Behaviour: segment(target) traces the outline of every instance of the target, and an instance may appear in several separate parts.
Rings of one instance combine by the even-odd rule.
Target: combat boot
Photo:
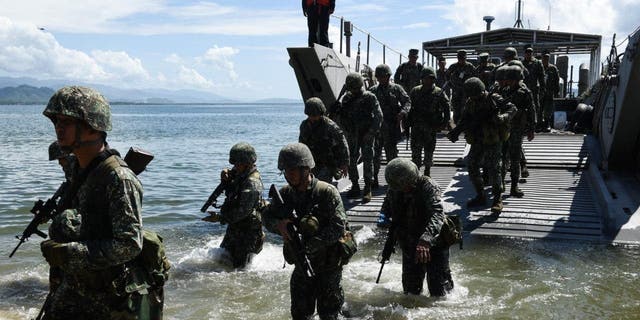
[[[486,204],[486,199],[483,192],[478,194],[477,195],[477,196],[467,202],[467,207],[475,207],[482,206]]]
[[[527,165],[522,165],[521,168],[521,178],[525,178],[525,179],[529,177],[529,172],[526,166]]]
[[[370,202],[372,198],[371,187],[371,182],[365,182],[365,184],[363,192],[362,203],[366,203]]]
[[[357,182],[352,182],[352,186],[350,190],[347,192],[346,196],[349,198],[359,198],[360,196],[360,188],[358,182],[356,181]]]
[[[522,198],[524,196],[524,192],[519,189],[517,183],[514,183],[513,181],[517,181],[517,179],[513,179],[512,177],[512,182],[510,193],[510,195],[518,198]]]
[[[493,203],[491,208],[491,212],[495,214],[500,214],[503,209],[503,204],[501,198],[501,196],[495,196],[493,200]]]

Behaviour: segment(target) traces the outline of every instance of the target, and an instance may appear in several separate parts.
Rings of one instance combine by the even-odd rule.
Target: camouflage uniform
[[[523,59],[522,63],[528,71],[524,78],[524,82],[531,92],[536,116],[535,124],[539,125],[543,122],[542,110],[540,102],[540,97],[541,93],[544,96],[546,84],[545,81],[545,71],[541,61],[535,58],[536,57],[531,57],[531,60]]]
[[[418,169],[414,167],[416,178],[408,193],[396,188],[390,188],[383,202],[382,211],[390,215],[395,229],[393,233],[402,250],[402,282],[404,294],[421,294],[426,273],[428,289],[431,296],[444,296],[448,291],[452,290],[454,285],[449,266],[449,251],[448,246],[440,244],[437,238],[443,225],[444,217],[443,208],[441,202],[441,192],[436,182],[427,176],[419,176]],[[429,252],[432,259],[427,263],[416,263],[416,248],[420,240],[426,242],[430,247]],[[396,159],[386,167],[388,171],[392,168],[406,159]],[[393,186],[393,182],[388,180],[389,186]],[[385,177],[390,176],[385,171]]]
[[[322,116],[318,121],[313,122],[307,119],[303,120],[300,126],[300,132],[298,141],[307,145],[312,152],[316,165],[311,171],[319,180],[331,183],[333,178],[337,176],[338,168],[349,165],[349,147],[345,135],[338,125],[326,116]]]
[[[465,102],[465,97],[463,87],[464,82],[468,79],[475,76],[476,73],[475,68],[472,64],[466,61],[462,64],[458,63],[451,64],[447,71],[449,82],[452,89],[451,103],[453,111],[453,119],[455,124],[459,123]]]
[[[410,95],[412,107],[409,113],[408,122],[411,129],[411,141],[412,161],[419,167],[423,165],[422,158],[422,151],[424,147],[424,157],[425,175],[430,175],[430,169],[433,164],[433,154],[436,144],[436,133],[450,121],[450,103],[448,98],[440,88],[434,85],[427,87],[420,85],[412,90]]]
[[[86,168],[80,169],[76,162],[73,169],[72,185],[69,192],[59,207],[66,210],[54,218],[49,230],[51,239],[43,242],[41,248],[50,265],[57,265],[64,273],[59,287],[53,292],[45,306],[45,319],[135,319],[143,297],[142,288],[132,291],[125,291],[125,286],[129,285],[137,266],[129,264],[142,250],[141,212],[142,187],[137,177],[127,166],[115,150],[106,147]],[[56,123],[56,115],[66,115],[86,122],[95,130],[105,132],[111,130],[110,108],[105,99],[94,90],[82,87],[65,87],[55,93],[43,113]],[[81,145],[77,138],[74,147]],[[161,305],[161,295],[156,297]]]
[[[401,85],[405,92],[410,92],[412,88],[420,84],[420,73],[422,69],[422,64],[417,62],[414,65],[410,62],[404,62],[398,66],[393,78],[395,83]],[[415,49],[412,49],[410,52],[411,55],[415,50],[415,56],[419,52]]]
[[[545,67],[546,81],[546,89],[544,93],[542,101],[543,111],[543,122],[545,125],[545,127],[549,127],[553,122],[553,111],[554,113],[553,99],[558,93],[560,88],[559,85],[559,72],[557,67],[553,64],[549,64]]]
[[[411,107],[409,96],[401,86],[392,82],[385,86],[378,84],[369,89],[376,97],[380,105],[383,117],[381,128],[375,142],[374,159],[374,179],[377,178],[379,172],[381,159],[381,152],[384,145],[385,154],[387,162],[397,157],[398,152],[397,145],[401,138],[400,122],[397,117],[405,117]]]
[[[347,227],[347,220],[346,215],[339,192],[333,185],[323,182],[313,177],[306,190],[301,192],[289,185],[282,187],[280,193],[284,201],[284,206],[273,201],[263,212],[265,226],[270,232],[279,233],[277,226],[283,220],[291,218],[291,212],[295,210],[300,220],[312,217],[317,221],[317,227],[312,231],[302,233],[302,239],[312,267],[316,276],[312,278],[307,277],[305,271],[296,263],[290,280],[291,314],[293,319],[310,319],[314,313],[316,305],[320,319],[337,319],[340,310],[344,302],[344,293],[341,285],[342,269],[338,256],[339,239],[343,236]],[[283,251],[286,260],[292,264],[295,260],[295,255],[291,255],[291,246],[285,241]],[[280,153],[279,162],[280,169],[291,167],[301,167],[301,165],[281,165],[285,148],[294,149],[298,147],[294,144],[285,147]],[[304,167],[314,168],[312,157],[307,163],[312,163]]]
[[[259,253],[262,249],[264,237],[262,226],[261,216],[257,209],[262,205],[262,198],[263,186],[260,175],[254,165],[241,175],[232,174],[233,178],[225,191],[226,198],[220,210],[221,221],[228,224],[225,235],[220,247],[225,249],[231,256],[234,268],[244,267],[250,260],[250,255]]]
[[[476,67],[475,72],[479,79],[480,78],[487,88],[491,87],[495,81],[495,74],[494,70],[496,69],[496,65],[490,62],[488,62],[489,56],[486,52],[479,55],[480,62],[478,66]]]

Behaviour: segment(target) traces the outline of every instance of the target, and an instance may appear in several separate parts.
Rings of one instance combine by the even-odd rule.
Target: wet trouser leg
[[[453,289],[453,282],[449,265],[449,250],[436,247],[430,248],[431,261],[428,263],[415,263],[415,252],[416,244],[408,246],[403,246],[402,250],[403,254],[402,277],[403,291],[406,294],[422,294],[424,281],[426,275],[427,281],[428,289],[431,296],[444,296],[449,291]]]
[[[334,270],[317,273],[315,278],[307,278],[303,271],[295,268],[290,281],[291,313],[293,320],[302,319],[309,319],[313,316],[316,305],[321,319],[337,319],[338,314],[344,302],[344,295],[341,283],[342,272],[341,268]]]

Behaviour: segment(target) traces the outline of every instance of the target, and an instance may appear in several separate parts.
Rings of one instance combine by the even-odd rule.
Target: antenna
[[[548,3],[548,11],[549,15],[548,20],[548,26],[547,30],[550,30],[551,20],[551,1],[549,0]]]
[[[495,17],[491,16],[484,16],[483,19],[486,23],[486,31],[490,31],[491,29],[491,24],[494,19],[495,21]]]
[[[517,19],[514,25],[514,28],[524,28],[524,26],[521,19],[522,13],[522,0],[518,0],[517,9]]]

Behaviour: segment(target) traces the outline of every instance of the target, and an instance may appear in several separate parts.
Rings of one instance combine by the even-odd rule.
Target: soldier
[[[443,90],[448,97],[449,95],[449,89],[447,83],[449,80],[447,75],[446,60],[444,56],[439,56],[438,59],[438,68],[436,71],[436,78],[435,85]],[[447,86],[447,88],[444,87]]]
[[[65,175],[65,179],[69,182],[71,180],[73,163],[75,160],[75,156],[66,152],[61,149],[57,141],[53,141],[50,145],[48,149],[49,161],[57,160],[63,171]]]
[[[387,162],[397,157],[398,152],[397,145],[401,138],[400,124],[405,118],[411,106],[409,97],[401,85],[390,83],[391,70],[386,64],[381,64],[376,67],[375,74],[378,84],[369,89],[376,97],[380,105],[383,116],[382,126],[375,142],[374,161],[373,188],[379,187],[378,176],[380,165],[382,148],[384,147]]]
[[[221,223],[228,224],[225,235],[220,247],[225,249],[230,256],[234,268],[242,268],[249,264],[252,258],[262,250],[264,239],[264,234],[262,230],[262,220],[259,210],[262,205],[262,196],[263,186],[260,175],[256,167],[257,156],[254,148],[246,142],[239,142],[232,146],[229,155],[229,163],[233,165],[232,169],[226,168],[221,171],[221,183],[229,183],[225,190],[225,200],[220,209],[219,219]]]
[[[550,127],[553,122],[554,107],[553,103],[553,99],[558,93],[560,88],[559,81],[559,73],[558,68],[554,65],[549,63],[550,55],[548,51],[545,51],[542,57],[542,62],[546,76],[546,89],[544,92],[542,100],[543,118],[542,117],[543,122],[542,131],[546,132],[550,132]]]
[[[542,96],[544,96],[546,88],[545,75],[545,71],[541,61],[537,59],[533,56],[533,48],[528,44],[525,48],[524,58],[522,62],[525,67],[528,71],[528,75],[525,73],[524,82],[532,93],[533,103],[535,109],[536,119],[535,124],[538,131],[541,129],[543,121],[542,110],[540,102]]]
[[[452,91],[451,103],[453,110],[453,119],[455,124],[459,123],[465,101],[463,86],[464,82],[468,79],[475,76],[475,67],[470,63],[466,61],[467,53],[465,50],[457,50],[457,56],[458,62],[450,66],[447,74]]]
[[[385,176],[389,189],[382,205],[382,210],[391,215],[394,232],[389,236],[394,236],[402,250],[402,283],[404,293],[419,295],[423,290],[423,285],[426,273],[428,289],[431,296],[445,296],[454,286],[449,265],[449,251],[448,246],[441,243],[438,238],[442,228],[444,219],[440,188],[434,180],[429,177],[420,175],[418,167],[412,162],[406,159],[396,158],[389,163],[385,170]]]
[[[516,108],[497,94],[488,95],[482,82],[479,78],[474,77],[467,80],[464,85],[465,94],[468,98],[459,125],[446,136],[453,142],[457,141],[460,132],[465,132],[465,139],[471,146],[468,157],[468,166],[469,176],[477,195],[467,203],[468,207],[480,206],[486,203],[483,187],[483,181],[479,171],[482,163],[488,170],[489,180],[492,184],[493,201],[491,211],[496,214],[500,213],[503,207],[501,197],[502,190],[501,179],[501,153],[502,143],[508,139],[508,125],[510,120],[516,112]]]
[[[489,53],[484,52],[478,55],[479,63],[475,70],[475,72],[485,85],[486,88],[490,88],[494,84],[495,80],[495,76],[494,69],[496,68],[495,64],[489,62]]]
[[[278,169],[284,172],[288,185],[280,189],[284,204],[273,201],[263,212],[265,227],[271,232],[279,234],[283,237],[285,261],[296,264],[290,280],[291,314],[293,319],[310,319],[314,312],[316,305],[320,319],[336,319],[344,301],[344,293],[341,285],[342,265],[336,253],[340,246],[339,242],[347,227],[346,215],[339,192],[334,186],[316,179],[311,172],[315,165],[311,152],[306,145],[298,143],[288,145],[281,149],[278,159]],[[292,237],[287,230],[287,225],[293,222],[299,225],[302,235],[302,241],[315,276],[310,277],[296,260],[296,255],[292,253]],[[291,221],[290,213],[295,210],[300,221]]]
[[[342,100],[341,115],[340,113],[342,127],[345,131],[349,148],[350,159],[349,164],[349,178],[352,184],[351,190],[346,195],[351,198],[356,198],[360,196],[360,188],[358,183],[359,177],[357,166],[360,155],[363,163],[364,189],[362,200],[364,203],[370,201],[372,196],[371,191],[373,180],[374,164],[373,166],[374,146],[375,138],[380,130],[382,119],[382,112],[376,97],[373,93],[363,90],[363,80],[360,74],[356,73],[351,73],[347,75],[345,82],[345,87],[348,91],[344,96]]]
[[[520,68],[516,66],[508,66],[505,71],[506,83],[507,85],[502,92],[503,97],[508,101],[514,104],[517,110],[511,122],[511,127],[509,139],[507,143],[508,146],[505,157],[508,161],[511,175],[511,186],[510,195],[516,197],[521,197],[525,194],[518,188],[518,184],[520,177],[520,165],[522,145],[522,136],[526,134],[528,140],[531,141],[534,137],[534,125],[535,115],[532,100],[531,91],[522,82],[522,72]],[[503,166],[507,167],[506,162]]]
[[[442,90],[434,84],[436,77],[435,69],[428,67],[424,67],[421,76],[422,85],[415,87],[410,94],[412,108],[409,113],[408,124],[411,128],[411,139],[412,161],[419,167],[423,164],[422,159],[422,150],[424,147],[424,176],[430,176],[430,169],[433,164],[433,153],[435,149],[436,141],[436,133],[441,130],[449,123],[450,117],[450,105],[449,100]]]
[[[347,141],[342,129],[334,122],[323,114],[327,112],[322,100],[316,97],[311,97],[305,103],[305,112],[307,119],[302,121],[300,127],[299,142],[307,145],[311,151],[316,164],[312,171],[315,177],[322,181],[331,183],[334,178],[346,177],[348,172],[349,158],[349,151]]]
[[[395,73],[394,78],[394,83],[401,85],[406,92],[410,92],[413,87],[419,85],[420,79],[420,72],[422,68],[422,64],[417,62],[419,50],[417,49],[410,49],[408,57],[410,60],[399,65]]]
[[[44,309],[44,319],[135,319],[153,307],[151,300],[156,301],[162,310],[162,297],[149,298],[152,293],[146,294],[146,286],[128,281],[139,276],[136,262],[132,261],[142,251],[141,209],[142,187],[137,177],[106,143],[107,131],[111,131],[111,116],[109,104],[101,94],[91,88],[71,86],[60,89],[51,98],[43,113],[52,120],[60,147],[71,150],[77,159],[73,169],[72,186],[59,207],[65,210],[54,218],[49,230],[50,239],[40,243],[43,255],[51,267],[59,267],[63,272],[63,277],[60,285],[47,300]]]

